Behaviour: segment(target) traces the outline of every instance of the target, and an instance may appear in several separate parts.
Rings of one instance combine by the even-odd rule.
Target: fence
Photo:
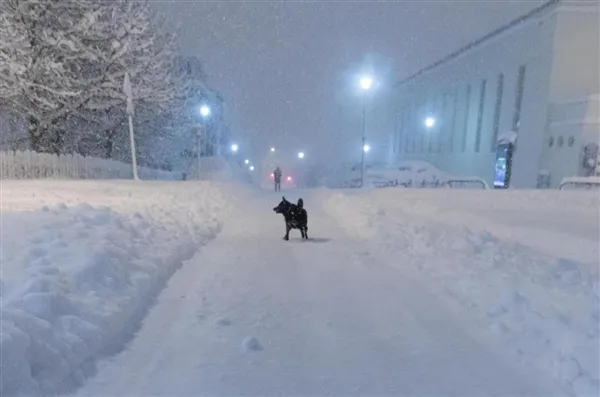
[[[559,190],[563,190],[566,186],[572,186],[576,188],[584,188],[589,189],[596,188],[600,188],[600,176],[591,176],[589,177],[572,177],[564,178],[561,182],[559,186]]]
[[[113,160],[85,157],[77,154],[59,155],[29,151],[1,151],[0,156],[0,179],[133,179],[132,165]],[[165,180],[182,179],[182,174],[178,172],[172,172],[142,167],[138,167],[140,179],[153,180]]]

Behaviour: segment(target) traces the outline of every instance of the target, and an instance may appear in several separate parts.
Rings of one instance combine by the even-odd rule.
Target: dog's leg
[[[287,241],[289,240],[289,233],[291,228],[286,224],[286,233],[283,239]]]

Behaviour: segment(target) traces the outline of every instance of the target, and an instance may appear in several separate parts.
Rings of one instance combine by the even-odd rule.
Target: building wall
[[[553,102],[569,100],[578,100],[600,92],[600,19],[598,3],[591,2],[586,5],[570,6],[562,5],[556,15],[556,31],[553,46],[551,89],[549,93],[549,101]]]
[[[540,169],[547,171],[549,176],[549,187],[557,187],[563,178],[574,176],[585,176],[590,173],[583,165],[585,147],[590,143],[598,145],[600,132],[600,103],[598,95],[600,88],[600,17],[597,4],[581,4],[573,7],[567,3],[561,6],[556,15],[556,29],[553,47],[553,56],[550,88],[548,98],[549,104],[547,128],[542,145],[543,154],[540,160]]]
[[[429,161],[444,171],[459,175],[478,176],[492,183],[494,171],[495,154],[494,147],[496,134],[509,130],[518,130],[519,136],[514,154],[511,187],[528,188],[536,186],[542,149],[540,142],[544,139],[547,115],[547,98],[550,87],[554,37],[556,28],[556,14],[552,8],[505,31],[449,61],[444,63],[398,87],[396,94],[396,127],[392,150],[394,159],[419,159]],[[515,125],[515,107],[520,69],[523,65],[525,69],[520,119]],[[436,125],[429,130],[423,124],[423,120],[429,115],[437,120]],[[484,96],[481,92],[485,81]]]
[[[540,169],[547,171],[549,178],[549,187],[557,187],[564,177],[579,176],[589,176],[591,172],[584,166],[585,150],[586,146],[590,144],[599,145],[600,125],[600,98],[597,94],[583,99],[551,104],[549,108],[548,126],[543,144],[543,154]]]

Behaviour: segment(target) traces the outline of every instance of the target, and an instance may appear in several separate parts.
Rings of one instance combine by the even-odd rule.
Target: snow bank
[[[419,191],[378,190],[359,195],[330,194],[325,207],[352,233],[376,240],[380,248],[392,255],[396,252],[409,253],[415,260],[411,263],[398,263],[406,271],[418,271],[423,278],[435,281],[439,290],[476,314],[520,359],[553,373],[571,391],[580,396],[599,396],[599,325],[600,317],[598,259],[598,199],[596,194],[584,192],[521,192],[471,192],[448,190]],[[540,240],[527,235],[534,235],[539,231],[546,230],[544,236],[548,245],[563,245],[578,241],[583,254],[565,248],[540,247]]]
[[[32,396],[64,391],[93,371],[95,358],[123,346],[162,287],[177,268],[194,254],[198,247],[219,232],[222,220],[229,212],[229,194],[223,186],[208,183],[158,182],[100,182],[2,181],[1,230],[0,248],[2,264],[0,284],[2,318],[0,344],[2,352],[0,394],[4,396]]]
[[[235,181],[239,182],[252,183],[252,178],[246,167],[241,167],[240,165],[230,162],[223,158],[215,156],[216,157],[202,157],[200,165],[200,179],[204,181],[229,182]],[[186,175],[186,179],[191,180],[198,180],[198,162],[194,160],[191,163]]]
[[[450,180],[463,179],[468,180],[465,183],[466,187],[481,189],[481,178],[475,177],[457,177],[440,170],[430,163],[422,161],[403,161],[396,164],[369,164],[365,166],[364,185],[365,188],[392,186],[396,185],[410,187],[424,187],[439,186]],[[321,184],[330,188],[338,188],[355,187],[360,186],[360,164],[346,165],[330,172],[328,176],[321,178]]]

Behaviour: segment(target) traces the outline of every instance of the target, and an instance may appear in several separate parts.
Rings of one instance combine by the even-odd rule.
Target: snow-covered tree
[[[137,109],[154,108],[152,112],[136,112],[136,124],[148,125],[149,121],[142,118],[149,117],[156,121],[156,113],[162,114],[173,105],[177,95],[183,90],[183,82],[177,78],[175,63],[175,37],[163,19],[153,13],[146,2],[138,1],[121,0],[110,3],[110,8],[104,8],[105,16],[95,25],[92,39],[98,47],[97,56],[98,61],[89,66],[92,74],[103,73],[106,77],[86,108],[80,112],[81,119],[93,123],[97,142],[101,141],[105,150],[104,157],[113,157],[113,150],[119,151],[121,128],[126,121],[125,106],[125,98],[122,89],[125,72],[129,73],[132,81],[136,106]],[[136,135],[145,131],[136,129]]]
[[[17,85],[18,77],[23,75],[27,70],[31,56],[31,48],[27,33],[24,26],[17,21],[18,13],[14,11],[16,6],[15,2],[8,1],[5,3],[0,1],[0,106],[6,106],[6,102],[8,98],[13,97],[18,93],[18,89]]]
[[[0,44],[0,92],[5,94],[3,104],[27,117],[29,125],[29,139],[33,149],[59,152],[64,144],[65,126],[69,120],[77,119],[83,124],[87,121],[98,126],[94,131],[115,131],[110,125],[100,126],[102,119],[114,124],[115,109],[125,109],[125,97],[122,91],[124,73],[130,72],[136,101],[167,109],[181,85],[173,79],[175,50],[174,35],[164,28],[164,23],[151,10],[146,1],[120,0],[101,2],[90,0],[69,1],[65,0],[4,0],[0,5],[0,43],[20,43],[11,45]]]
[[[0,31],[0,42],[4,43],[0,48],[0,59],[2,71],[0,75],[0,87],[8,94],[3,100],[3,104],[25,116],[29,123],[29,136],[33,148],[40,149],[43,133],[52,131],[59,120],[70,112],[82,105],[87,82],[80,78],[76,65],[73,61],[85,56],[72,39],[81,31],[81,7],[68,7],[66,2],[35,0],[5,0],[0,5],[0,17],[3,27]]]

